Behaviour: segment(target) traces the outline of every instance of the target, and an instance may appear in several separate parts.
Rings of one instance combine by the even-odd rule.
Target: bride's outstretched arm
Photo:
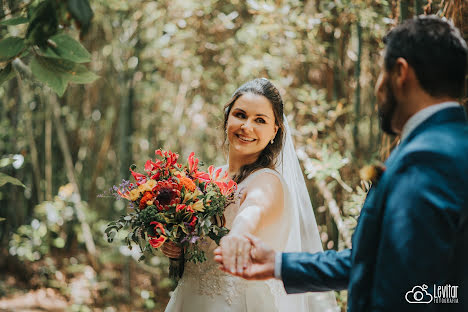
[[[270,224],[280,217],[284,207],[283,190],[281,182],[277,176],[271,173],[261,173],[251,179],[245,189],[245,197],[241,203],[240,211],[234,220],[230,233],[221,240],[220,247],[223,257],[223,264],[225,268],[235,274],[243,272],[247,267],[250,261],[250,252],[251,246],[250,241],[243,235],[248,234],[257,234],[259,229]]]

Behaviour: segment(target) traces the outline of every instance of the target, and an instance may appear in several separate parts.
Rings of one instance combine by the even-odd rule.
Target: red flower
[[[155,225],[154,229],[156,234],[155,236],[148,235],[152,238],[149,241],[150,245],[154,248],[158,248],[164,243],[167,238],[165,235],[165,231],[164,228],[161,223],[154,221],[153,221],[149,224],[154,225]],[[157,229],[161,229],[160,230],[161,233],[158,233]]]
[[[221,192],[223,196],[227,196],[228,195],[237,189],[237,184],[232,180],[231,179],[228,183],[224,182],[220,182],[216,181],[214,183],[219,187]]]
[[[151,192],[147,191],[146,191],[140,201],[139,207],[141,211],[143,209],[146,207],[146,203],[154,198],[155,194]]]
[[[155,171],[161,169],[161,167],[162,161],[159,160],[155,160],[154,163],[150,158],[145,164],[145,171],[148,173],[152,173],[150,172]]]
[[[194,155],[195,155],[193,151],[189,156],[188,158],[189,172],[191,174],[196,174],[198,170],[199,159],[195,158]]]
[[[158,210],[168,210],[170,205],[178,204],[180,203],[181,189],[180,185],[174,182],[170,181],[161,181],[152,189],[155,194],[154,204],[158,207]]]
[[[189,226],[190,226],[194,227],[197,221],[197,217],[193,216],[192,217],[192,218],[189,224]]]
[[[130,168],[130,170],[137,183],[137,185],[140,185],[146,183],[146,181],[147,177],[143,174],[135,172]]]
[[[190,213],[194,213],[194,211],[192,207],[193,206],[182,204],[178,204],[176,208],[176,212],[184,211],[185,209],[185,211]]]
[[[177,162],[179,155],[170,151],[163,151],[159,149],[155,151],[155,154],[161,157],[164,157],[166,161],[165,169],[166,167],[166,169],[172,167],[170,166],[174,166]]]

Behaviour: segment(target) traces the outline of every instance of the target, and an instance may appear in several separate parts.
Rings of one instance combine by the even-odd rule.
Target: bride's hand
[[[167,257],[175,259],[178,259],[182,257],[182,248],[177,245],[174,243],[168,240],[161,246],[161,250]]]
[[[224,268],[234,274],[242,274],[248,266],[250,259],[250,255],[251,243],[244,235],[240,235],[232,232],[230,234],[222,238],[220,242],[220,247],[222,255]]]

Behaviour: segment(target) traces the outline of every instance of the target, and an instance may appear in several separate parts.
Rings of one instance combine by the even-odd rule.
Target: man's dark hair
[[[447,96],[458,98],[463,95],[465,77],[467,68],[467,60],[468,50],[467,45],[457,28],[444,19],[431,15],[433,16],[419,16],[408,20],[391,30],[384,38],[384,42],[386,46],[384,61],[386,71],[392,71],[398,57],[403,57],[414,70],[417,78],[423,89],[432,96],[436,97],[441,96]]]

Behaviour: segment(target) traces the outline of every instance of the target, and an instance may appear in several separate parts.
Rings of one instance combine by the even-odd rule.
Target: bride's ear
[[[279,126],[275,124],[275,129],[274,127],[275,133],[275,134],[273,138],[275,138],[279,128]]]

